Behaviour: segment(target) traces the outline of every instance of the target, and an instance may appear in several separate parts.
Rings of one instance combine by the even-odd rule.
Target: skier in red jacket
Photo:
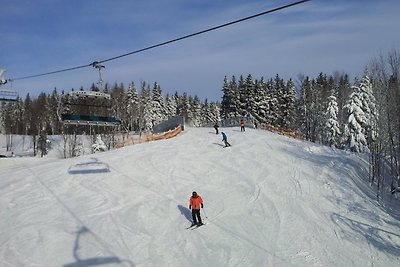
[[[201,197],[195,192],[193,192],[191,197],[190,198],[189,210],[190,208],[192,211],[192,217],[193,221],[191,226],[198,225],[196,226],[200,226],[203,225],[202,220],[200,214],[200,208],[203,208],[203,201]]]

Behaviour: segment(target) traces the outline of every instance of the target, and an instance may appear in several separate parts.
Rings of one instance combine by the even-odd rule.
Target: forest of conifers
[[[118,131],[151,131],[153,125],[176,115],[185,117],[185,121],[192,126],[209,126],[222,120],[234,117],[246,117],[256,121],[258,125],[270,125],[290,129],[302,135],[306,140],[359,153],[368,153],[370,161],[370,183],[377,185],[379,197],[385,184],[390,184],[392,189],[399,186],[400,160],[400,55],[396,49],[387,54],[375,58],[366,66],[362,76],[350,81],[347,74],[338,72],[331,75],[321,73],[316,77],[300,75],[295,80],[291,79],[285,80],[278,75],[272,78],[254,77],[250,74],[245,77],[225,77],[222,82],[222,98],[217,102],[202,101],[197,97],[184,93],[163,96],[161,86],[156,83],[152,85],[143,82],[137,89],[134,83],[129,84],[127,88],[122,84],[106,85],[104,91],[112,96],[110,108],[102,111],[106,117],[111,114],[122,121]],[[3,104],[0,116],[2,134],[14,134],[36,136],[65,134],[71,127],[63,127],[58,114],[62,105],[62,99],[66,93],[55,89],[50,93],[41,93],[33,99],[29,94],[12,103]],[[73,128],[75,133],[90,132],[83,126]],[[90,107],[81,107],[80,113],[90,113]],[[98,90],[94,84],[89,88],[80,88],[75,90]]]

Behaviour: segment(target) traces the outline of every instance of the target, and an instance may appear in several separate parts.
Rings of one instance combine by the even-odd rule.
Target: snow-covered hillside
[[[182,134],[172,139],[136,145],[112,151],[69,159],[43,158],[0,158],[0,266],[62,266],[66,267],[113,266],[398,266],[400,255],[399,211],[391,210],[391,216],[386,209],[400,204],[396,198],[385,206],[374,200],[374,191],[363,180],[368,178],[366,162],[360,156],[311,143],[291,139],[261,130],[248,129],[244,133],[235,128],[224,128],[233,147],[223,148],[220,135],[215,135],[213,128],[187,128]],[[192,191],[197,191],[204,200],[203,218],[206,225],[195,230],[186,230],[192,221],[188,203]]]

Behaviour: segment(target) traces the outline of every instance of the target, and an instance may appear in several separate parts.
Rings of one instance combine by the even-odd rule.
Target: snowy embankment
[[[222,148],[221,137],[210,128],[188,128],[176,138],[126,147],[117,150],[70,159],[9,158],[0,160],[0,266],[7,266],[267,266],[398,266],[400,254],[399,219],[387,213],[384,207],[373,198],[375,192],[362,180],[367,178],[367,163],[357,155],[306,142],[299,141],[260,130],[247,129],[244,133],[235,128],[220,129],[227,133],[232,147]],[[207,225],[193,231],[184,229],[190,224],[191,216],[188,206],[189,196],[194,189],[204,200],[203,220]]]

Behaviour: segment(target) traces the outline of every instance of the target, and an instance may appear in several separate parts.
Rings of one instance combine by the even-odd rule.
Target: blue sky
[[[361,75],[366,64],[374,57],[400,47],[400,0],[376,1],[312,0],[303,4],[165,46],[105,63],[104,79],[110,84],[123,82],[126,86],[133,81],[138,89],[142,80],[151,84],[158,81],[164,93],[184,92],[211,100],[220,100],[222,96],[221,90],[224,77],[252,74],[256,78],[270,78],[277,74],[286,79],[290,78],[297,79],[299,73],[314,77],[320,72],[331,74],[335,71],[346,72],[352,77]],[[167,0],[161,1],[51,0],[0,0],[1,11],[0,22],[0,67],[7,70],[5,78],[16,78],[84,65],[127,53],[290,3],[296,1],[282,0],[265,1],[247,0]],[[88,87],[99,80],[97,70],[88,67],[82,69],[29,79],[15,81],[10,85],[23,97],[28,93],[35,95],[42,91],[49,92],[54,88],[68,91],[72,88]]]

